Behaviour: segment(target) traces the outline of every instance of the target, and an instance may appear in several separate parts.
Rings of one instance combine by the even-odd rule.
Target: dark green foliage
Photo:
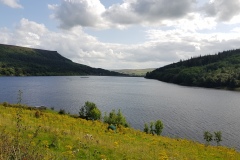
[[[221,131],[216,131],[218,132],[214,132],[215,137],[214,140],[215,142],[216,140],[217,144],[218,146],[222,140],[222,135]]]
[[[95,75],[106,76],[104,75],[113,76],[123,76],[123,74],[102,69],[98,68],[92,68],[88,66],[80,64],[75,63],[68,59],[62,56],[56,51],[51,51],[36,49],[14,46],[0,44],[0,76],[56,76],[60,76],[83,75]]]
[[[213,136],[210,132],[206,131],[204,133],[204,140],[206,140],[207,145],[213,140]]]
[[[144,132],[148,134],[149,132],[149,128],[147,123],[145,123],[144,126]]]
[[[168,65],[157,69],[153,71],[146,74],[146,78],[153,79],[157,79],[166,82],[174,83],[182,85],[195,86],[214,88],[227,88],[232,89],[240,87],[240,49],[235,50],[225,51],[224,52],[213,55],[202,56],[194,58],[184,61],[180,60],[179,62]]]
[[[145,123],[144,126],[144,131],[145,133],[149,133],[153,135],[155,134],[160,135],[161,135],[163,128],[163,122],[162,124],[161,120],[157,120],[156,122],[150,122],[150,131],[148,126],[149,125]]]
[[[99,120],[101,117],[101,112],[94,103],[90,102],[86,101],[88,102],[85,102],[85,105],[80,108],[80,110],[79,114],[80,118],[83,118],[89,120]]]
[[[60,109],[58,113],[62,115],[66,114],[66,111],[64,109]]]
[[[161,135],[163,128],[163,123],[159,120],[158,119],[155,123],[155,131],[157,135]]]
[[[150,134],[154,135],[155,130],[154,127],[154,122],[150,122]]]
[[[117,113],[116,113],[114,109],[109,113],[109,115],[108,117],[106,113],[105,112],[104,121],[105,123],[117,125],[117,126],[121,125],[127,127],[129,127],[129,125],[126,120],[126,119],[122,114],[121,110],[119,109]]]

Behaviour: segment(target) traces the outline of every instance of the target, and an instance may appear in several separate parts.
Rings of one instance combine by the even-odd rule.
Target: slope
[[[157,69],[153,71],[146,74],[146,78],[155,79],[166,82],[174,83],[182,85],[192,86],[196,86],[212,88],[219,88],[236,89],[240,87],[240,49],[235,49],[237,50],[232,50],[226,51],[213,55],[209,55],[192,58],[188,60],[182,61],[165,66]]]
[[[131,160],[185,160],[235,160],[240,159],[240,153],[235,150],[220,146],[208,146],[192,141],[181,139],[176,139],[148,134],[129,128],[119,127],[116,132],[107,129],[107,125],[99,121],[86,120],[78,118],[74,118],[69,115],[61,115],[49,110],[36,110],[27,106],[12,105],[12,104],[5,103],[0,105],[0,159],[31,159],[40,160],[44,159],[49,160],[61,159],[82,160],[124,160],[122,159]]]
[[[119,76],[123,74],[115,72],[110,71],[99,68],[94,68],[84,65],[75,63],[68,59],[62,56],[56,51],[52,51],[36,49],[16,46],[0,44],[0,76],[50,76],[82,75],[96,75]]]

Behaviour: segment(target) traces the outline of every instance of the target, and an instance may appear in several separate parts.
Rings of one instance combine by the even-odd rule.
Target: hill
[[[91,75],[114,76],[121,76],[122,74],[115,72],[110,71],[99,68],[94,68],[84,65],[72,62],[72,61],[62,56],[56,51],[52,51],[36,49],[16,46],[0,44],[0,76],[56,76],[79,75]]]
[[[231,50],[218,53],[219,54],[211,55],[201,56],[189,59],[184,61],[180,60],[179,62],[168,65],[157,69],[153,71],[146,74],[146,78],[155,79],[166,82],[174,83],[182,85],[192,86],[196,86],[212,88],[217,88],[238,89],[240,86],[240,48],[235,50]]]
[[[150,68],[148,69],[128,69],[114,70],[113,71],[128,75],[133,76],[144,77],[145,76],[147,72],[150,72],[156,69]]]
[[[125,159],[134,160],[150,160],[154,159],[165,160],[182,160],[189,159],[200,160],[235,160],[240,159],[240,153],[235,150],[220,146],[208,146],[192,141],[181,139],[176,139],[148,134],[129,128],[119,127],[116,132],[107,129],[107,125],[99,121],[89,121],[68,115],[61,115],[54,111],[50,110],[37,110],[27,106],[4,103],[0,105],[0,159],[29,159],[40,160],[44,159],[48,160],[67,159],[75,160],[76,159],[87,160],[91,159],[96,160],[121,160]]]

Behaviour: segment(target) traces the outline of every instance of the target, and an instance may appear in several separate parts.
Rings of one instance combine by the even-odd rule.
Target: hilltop
[[[202,160],[220,160],[240,159],[240,153],[235,150],[220,146],[208,146],[195,142],[183,139],[176,139],[148,134],[131,128],[118,127],[116,132],[107,129],[107,125],[99,121],[86,120],[69,115],[60,115],[55,111],[42,109],[40,110],[27,106],[4,103],[0,105],[0,159],[31,159],[40,160],[44,159],[48,160],[63,159],[78,159],[87,160],[91,159],[98,160],[121,160],[125,159],[134,160],[150,160],[154,159],[167,160],[183,160],[187,159]]]
[[[94,68],[81,64],[75,63],[59,54],[57,51],[52,51],[37,49],[23,47],[17,46],[0,44],[0,76],[58,76],[81,75],[90,75],[113,76],[122,76],[123,74],[98,68]]]
[[[214,55],[210,55],[195,57],[184,61],[180,60],[179,62],[168,65],[157,69],[153,71],[146,74],[146,78],[152,79],[156,79],[161,81],[173,83],[182,85],[203,87],[214,88],[239,89],[240,87],[240,48],[235,50],[231,50],[218,53]]]

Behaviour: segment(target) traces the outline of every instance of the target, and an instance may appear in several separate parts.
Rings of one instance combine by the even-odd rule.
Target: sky
[[[240,48],[240,0],[30,0],[0,0],[0,43],[56,51],[65,57],[70,59],[75,62],[91,66],[91,67],[109,69],[133,69],[156,68],[169,64],[201,55],[215,54],[222,51]]]

